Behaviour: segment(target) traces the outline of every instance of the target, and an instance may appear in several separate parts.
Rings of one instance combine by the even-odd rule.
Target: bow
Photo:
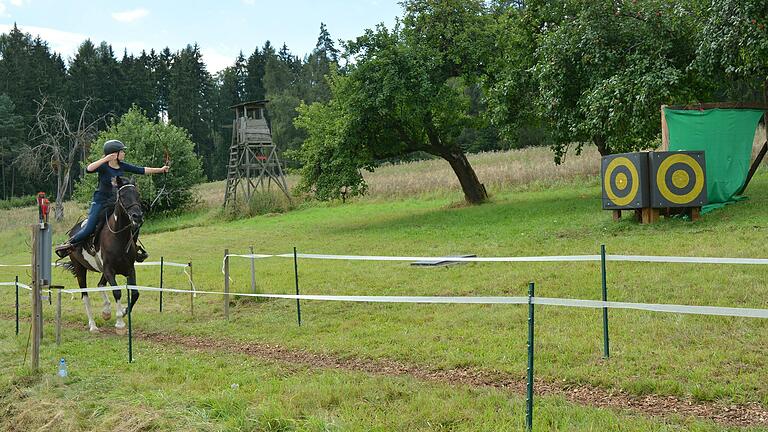
[[[167,194],[166,190],[167,182],[167,173],[163,173],[163,185],[160,191],[158,191],[154,199],[150,205],[150,211],[160,198],[162,196]],[[166,144],[164,146],[163,163],[164,166],[170,166],[172,162],[169,151]]]

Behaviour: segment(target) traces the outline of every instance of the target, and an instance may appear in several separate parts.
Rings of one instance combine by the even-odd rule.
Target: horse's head
[[[125,179],[121,177],[117,177],[114,184],[116,192],[116,207],[124,212],[129,219],[134,228],[140,227],[143,223],[143,211],[141,206],[139,193],[134,179]]]

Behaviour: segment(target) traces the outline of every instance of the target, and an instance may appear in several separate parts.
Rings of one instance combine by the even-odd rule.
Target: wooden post
[[[619,221],[621,218],[621,214],[622,216],[621,210],[613,210],[613,220],[615,221]]]
[[[227,321],[229,320],[229,271],[229,250],[225,248],[224,253],[224,314]]]
[[[690,217],[692,222],[698,221],[701,217],[701,207],[694,207],[690,209]]]
[[[32,318],[31,323],[32,349],[31,359],[33,371],[37,371],[39,367],[40,335],[40,307],[41,309],[40,283],[37,279],[38,275],[37,268],[37,254],[39,235],[39,225],[32,225],[32,265],[31,269],[32,277]]]
[[[256,290],[255,269],[255,258],[252,256],[251,259],[251,292],[256,295]],[[254,250],[253,245],[249,247],[250,254],[254,256]]]
[[[643,208],[641,211],[642,217],[641,224],[651,224],[657,222],[659,219],[660,214],[659,213],[659,209],[649,208]]]
[[[660,112],[661,110],[661,119],[662,141],[662,146],[661,151],[668,151],[669,147],[669,133],[668,126],[666,121],[664,109],[668,106],[666,105],[661,105]]]

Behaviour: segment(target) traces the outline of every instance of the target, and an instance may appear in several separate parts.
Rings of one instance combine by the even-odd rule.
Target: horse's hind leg
[[[91,307],[89,296],[87,292],[82,292],[81,296],[84,303],[88,320],[89,331],[93,333],[98,332],[99,330],[95,323],[92,312]],[[78,283],[81,289],[87,287],[87,283],[86,270],[82,266],[78,266],[75,270]]]
[[[106,291],[102,291],[101,293],[103,300],[102,318],[106,321],[111,320],[111,303],[108,296]],[[105,277],[102,275],[97,287],[102,287],[106,286],[107,281]]]

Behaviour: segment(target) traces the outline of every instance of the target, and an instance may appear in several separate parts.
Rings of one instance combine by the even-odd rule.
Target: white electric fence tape
[[[768,309],[700,306],[665,304],[652,304],[591,300],[532,297],[532,303],[539,305],[596,308],[631,309],[658,312],[754,318],[768,318]],[[228,293],[232,296],[328,301],[386,303],[420,303],[443,304],[528,304],[529,297],[443,297],[421,296],[340,296],[318,295],[264,294],[236,293]],[[123,285],[115,287],[105,287],[65,290],[61,291],[67,293],[108,291],[125,288],[143,291],[221,295],[226,293],[215,291],[195,291],[167,288],[159,288],[143,286],[130,286]]]
[[[327,254],[307,254],[301,253],[295,257],[309,259],[342,260],[375,261],[439,261],[462,262],[592,262],[601,260],[601,255],[534,256],[524,257],[452,257],[448,256],[440,257],[390,256],[335,255]],[[660,263],[726,264],[768,265],[768,259],[752,258],[687,257],[631,255],[606,255],[606,261],[613,261]],[[257,259],[274,257],[287,258],[293,258],[294,254],[277,254],[273,255],[261,254],[230,254],[225,257],[232,257],[253,258]]]

